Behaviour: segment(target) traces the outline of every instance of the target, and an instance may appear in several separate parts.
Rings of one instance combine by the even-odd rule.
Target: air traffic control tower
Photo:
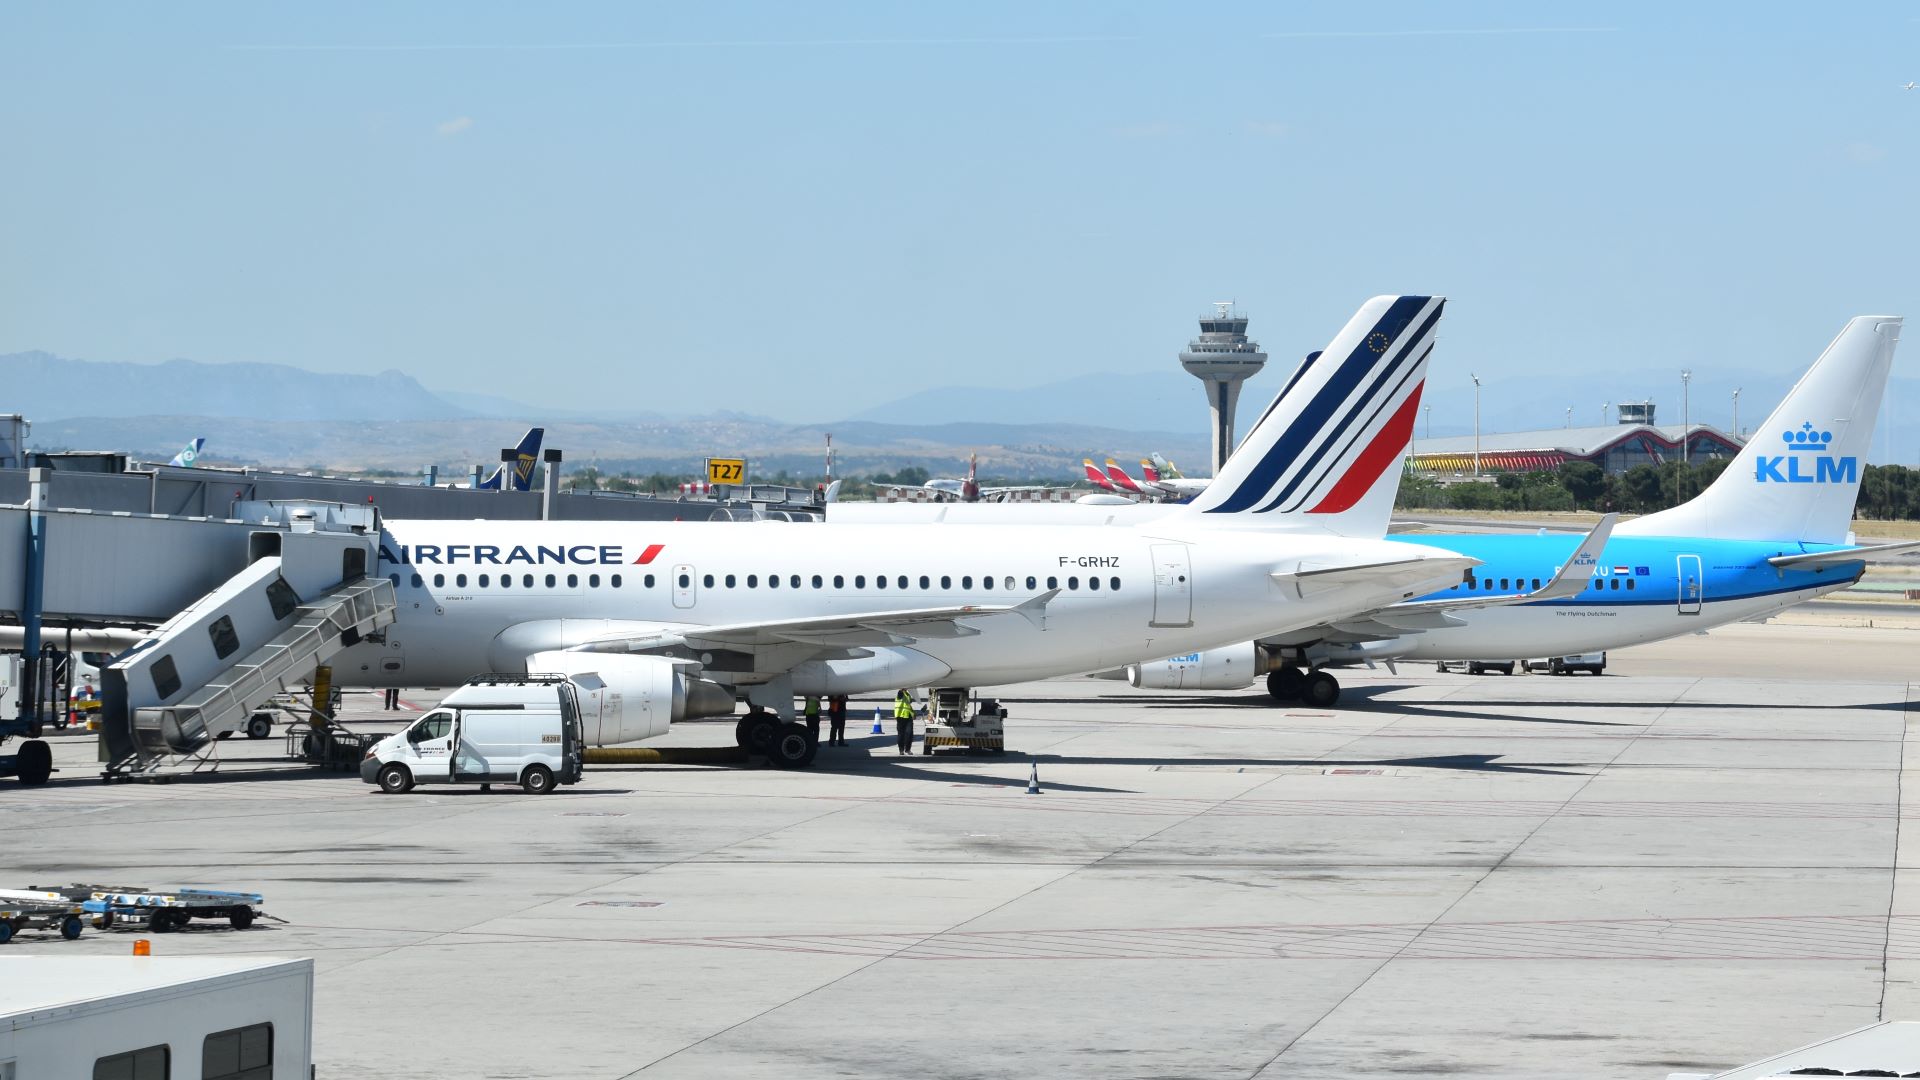
[[[1204,382],[1212,417],[1212,474],[1217,476],[1235,445],[1234,430],[1235,412],[1242,382],[1262,369],[1268,357],[1246,334],[1248,318],[1233,313],[1233,301],[1215,302],[1216,314],[1200,318],[1200,334],[1179,356],[1184,369]]]

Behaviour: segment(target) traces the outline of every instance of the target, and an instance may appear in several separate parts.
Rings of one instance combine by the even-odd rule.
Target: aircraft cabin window
[[[500,588],[511,588],[513,584],[513,577],[509,574],[503,574],[500,578]]]
[[[1033,576],[1029,575],[1026,579],[1026,589],[1033,590],[1038,588],[1037,579]],[[1008,587],[1012,587],[1010,583]]]
[[[724,582],[725,586],[730,589],[736,587],[736,578],[734,574],[725,575]]]
[[[897,577],[897,588],[900,590],[904,590],[908,588],[908,579],[904,574]]]
[[[1534,578],[1531,583],[1531,591],[1539,591],[1542,587],[1541,579]]]
[[[652,588],[655,586],[655,576],[652,574],[648,574],[643,577],[642,583],[645,588]]]
[[[579,579],[577,574],[569,574],[566,580],[568,588],[577,588],[579,583]]]
[[[970,590],[973,588],[973,579],[971,575],[962,576],[961,583],[962,590]]]
[[[802,584],[801,576],[797,574],[789,575],[789,586],[796,589],[800,588]]]
[[[1088,578],[1088,589],[1097,591],[1100,587],[1100,580],[1096,575]]]
[[[1510,583],[1509,579],[1504,577],[1500,579],[1500,589],[1504,591],[1510,587]]]
[[[490,582],[490,575],[482,574],[477,576],[477,586],[483,588],[488,586]]]
[[[1610,589],[1617,592],[1620,588],[1620,578],[1613,578],[1611,581]]]
[[[684,589],[689,587],[691,583],[691,576],[685,572],[678,574],[677,584],[679,588]]]
[[[1059,585],[1057,577],[1049,576],[1046,580],[1048,589],[1057,589]]]
[[[458,574],[456,577],[456,587],[463,588],[467,587],[467,576],[464,574]]]
[[[445,586],[445,575],[436,573],[433,579],[434,588],[440,588]]]
[[[546,574],[544,580],[545,587],[550,588],[555,588],[557,581],[556,575],[550,574]]]
[[[400,576],[396,573],[388,575],[390,582],[396,591],[400,588]]]
[[[982,588],[989,590],[994,589],[994,579],[988,575],[983,575],[981,579]]]
[[[952,580],[950,576],[942,576],[940,580],[940,586],[942,590],[950,590],[952,587]]]
[[[1110,590],[1117,591],[1121,588],[1121,580],[1116,576],[1111,578],[1110,577],[1109,586]]]
[[[841,575],[835,575],[833,579],[834,586],[837,590],[845,587],[845,578]]]
[[[703,576],[703,586],[707,588],[713,588],[716,580],[712,574],[707,574]]]
[[[864,575],[856,575],[854,579],[854,587],[858,589],[865,588],[866,580]]]
[[[530,574],[524,574],[522,580],[522,586],[526,588],[530,588],[534,586],[534,577]]]
[[[1635,589],[1635,579],[1629,578],[1626,583],[1626,588],[1630,591]]]
[[[592,588],[598,588],[600,585],[600,578],[598,574],[590,574],[588,577],[588,585]]]
[[[919,589],[926,590],[930,588],[930,578],[923,574],[919,579]]]
[[[748,588],[758,588],[758,576],[749,574],[746,579],[746,584]]]
[[[1068,589],[1073,592],[1079,588],[1079,580],[1077,576],[1070,576],[1068,579]]]
[[[768,588],[780,588],[780,577],[776,574],[769,574],[767,580]]]
[[[411,575],[411,586],[417,589],[422,587],[423,583],[423,577],[416,573]]]
[[[816,574],[811,576],[811,586],[816,589],[821,589],[824,585],[823,579],[821,575]]]

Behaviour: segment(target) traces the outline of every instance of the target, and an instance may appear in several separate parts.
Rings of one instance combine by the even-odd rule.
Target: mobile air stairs
[[[316,510],[293,509],[287,530],[254,530],[248,537],[248,561],[239,571],[158,627],[102,673],[101,737],[106,780],[146,777],[169,765],[207,762],[219,737],[244,728],[255,710],[309,676],[341,651],[378,635],[395,620],[394,586],[387,578],[366,576],[376,554],[378,527],[316,528]]]

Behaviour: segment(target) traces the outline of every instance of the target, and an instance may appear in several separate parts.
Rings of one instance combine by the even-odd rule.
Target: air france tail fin
[[[1208,487],[1188,507],[1213,523],[1236,525],[1309,525],[1342,535],[1377,538],[1385,535],[1445,299],[1426,296],[1381,296],[1368,301],[1325,349],[1305,360]]]
[[[544,428],[534,427],[528,430],[515,449],[515,459],[512,464],[511,481],[511,491],[530,491],[544,433]],[[494,472],[480,483],[479,488],[485,490],[499,490],[504,476],[508,473],[508,464],[503,462]]]
[[[1899,316],[1860,316],[1850,321],[1709,488],[1685,504],[1620,525],[1618,535],[1675,536],[1845,544],[1902,321]]]
[[[194,467],[197,458],[206,441],[204,437],[196,437],[184,447],[170,460],[169,465],[179,467]]]
[[[1109,492],[1115,491],[1114,486],[1108,479],[1090,459],[1082,459],[1088,481],[1095,486]]]

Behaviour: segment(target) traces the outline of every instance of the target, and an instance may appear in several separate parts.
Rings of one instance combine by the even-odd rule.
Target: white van
[[[577,784],[583,771],[581,723],[572,685],[562,676],[491,676],[475,679],[445,697],[438,706],[406,728],[370,747],[361,765],[362,780],[393,794],[407,793],[416,783],[475,783],[486,789],[493,783],[519,783],[529,794],[549,794],[557,784]]]
[[[1576,671],[1586,671],[1594,675],[1603,674],[1606,664],[1606,652],[1585,653],[1526,660],[1525,665],[1529,671],[1542,671],[1556,675],[1570,674]]]

